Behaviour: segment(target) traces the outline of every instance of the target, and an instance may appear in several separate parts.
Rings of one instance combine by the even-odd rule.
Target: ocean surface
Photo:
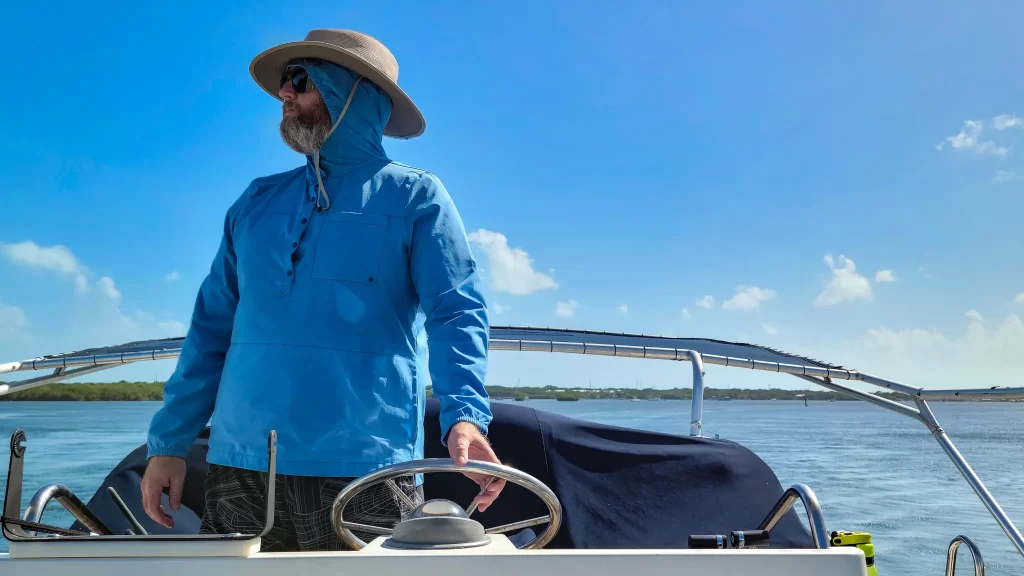
[[[880,575],[936,576],[944,573],[945,551],[951,538],[964,533],[980,544],[989,576],[1024,574],[1024,561],[926,429],[916,421],[861,402],[812,402],[807,408],[799,401],[706,401],[704,409],[704,434],[735,440],[753,450],[775,470],[784,486],[801,481],[815,490],[823,507],[829,529],[872,532]],[[10,434],[19,427],[27,431],[29,443],[23,510],[35,489],[46,483],[62,482],[87,502],[112,467],[144,441],[149,419],[160,404],[145,402],[0,402],[0,435],[3,439],[0,491],[5,489]],[[1024,521],[1024,403],[935,403],[932,408],[941,424],[1012,520],[1021,528]],[[646,401],[586,400],[577,402],[527,401],[524,405],[602,423],[683,435],[688,433],[689,401]],[[58,506],[49,506],[43,521],[68,526],[73,520]],[[962,547],[959,574],[968,574],[970,562]],[[0,539],[0,551],[6,551],[7,541]]]

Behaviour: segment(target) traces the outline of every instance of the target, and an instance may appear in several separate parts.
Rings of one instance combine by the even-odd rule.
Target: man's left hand
[[[475,424],[463,421],[455,424],[451,429],[448,435],[448,447],[450,456],[457,466],[464,466],[468,460],[476,460],[501,464],[487,440]],[[478,503],[478,508],[482,513],[495,501],[505,484],[505,479],[495,478],[483,494],[478,495],[474,501]],[[482,488],[492,476],[466,473],[466,475]]]

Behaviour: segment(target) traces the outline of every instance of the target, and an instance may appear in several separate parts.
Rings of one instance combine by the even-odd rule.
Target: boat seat
[[[751,451],[733,441],[672,435],[599,424],[566,417],[515,403],[492,402],[493,421],[487,435],[502,462],[532,475],[550,487],[558,497],[564,514],[561,529],[546,548],[605,549],[685,549],[690,534],[727,534],[735,530],[754,530],[784,492],[771,468]],[[117,534],[130,527],[105,490],[113,485],[150,534],[197,533],[204,502],[203,483],[207,468],[205,460],[209,430],[204,428],[187,456],[187,473],[181,510],[175,514],[176,527],[171,531],[152,522],[142,510],[139,486],[146,462],[145,446],[140,446],[117,465],[87,504]],[[488,528],[547,514],[545,505],[530,492],[509,482],[499,499],[486,511],[473,515]],[[426,498],[445,498],[467,506],[479,488],[461,474],[437,473],[424,475]],[[813,548],[810,535],[792,509],[771,532],[771,548]],[[426,404],[424,457],[448,458],[447,449],[440,443],[439,402],[431,398]],[[533,533],[525,532],[512,540],[530,541]]]

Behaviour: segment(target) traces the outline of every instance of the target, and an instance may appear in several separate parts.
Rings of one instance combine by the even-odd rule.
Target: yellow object
[[[878,576],[878,572],[874,562],[875,558],[874,546],[871,542],[871,534],[866,532],[856,532],[836,531],[831,533],[831,542],[832,546],[855,546],[864,552],[866,563],[868,576]]]

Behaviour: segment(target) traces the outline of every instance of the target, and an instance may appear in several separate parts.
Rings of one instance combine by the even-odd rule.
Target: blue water
[[[1024,561],[924,427],[915,421],[860,402],[812,402],[808,408],[798,401],[707,401],[704,411],[705,433],[737,441],[759,454],[776,472],[784,486],[800,481],[814,488],[823,506],[829,528],[872,532],[881,575],[932,576],[943,574],[945,550],[952,537],[964,533],[980,544],[990,575],[1024,574]],[[0,402],[0,433],[3,443],[0,489],[6,486],[7,439],[16,427],[27,431],[30,446],[26,458],[27,474],[23,508],[34,489],[48,482],[63,482],[87,501],[112,467],[144,441],[148,422],[158,403],[40,403]],[[932,408],[949,435],[1018,527],[1024,526],[1024,403],[936,403]],[[688,433],[689,403],[676,401],[636,402],[591,400],[576,402],[528,401],[523,404],[596,422],[684,435]],[[56,506],[48,509],[44,521],[70,526],[71,518]],[[959,573],[966,574],[969,561],[962,557]],[[6,541],[0,540],[0,551],[6,550]]]

